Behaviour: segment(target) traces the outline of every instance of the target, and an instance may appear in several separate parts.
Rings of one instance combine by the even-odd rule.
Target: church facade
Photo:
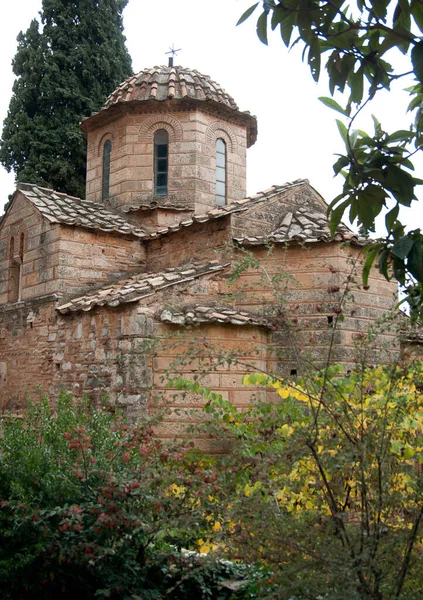
[[[306,362],[323,363],[330,346],[331,358],[348,366],[354,364],[357,343],[394,303],[396,287],[373,271],[365,290],[355,278],[366,241],[343,226],[331,237],[326,216],[327,205],[306,179],[278,185],[253,196],[246,197],[246,152],[257,139],[257,121],[249,113],[240,111],[234,100],[210,78],[192,70],[170,66],[145,70],[123,82],[107,100],[103,108],[81,124],[88,142],[86,199],[79,199],[28,183],[19,185],[0,225],[0,410],[18,412],[38,386],[54,398],[63,387],[77,398],[86,394],[97,402],[107,396],[110,402],[124,408],[130,418],[141,418],[149,409],[152,395],[161,391],[169,413],[162,426],[162,435],[178,434],[199,400],[194,397],[177,398],[166,387],[164,374],[184,347],[215,348],[215,359],[223,350],[242,353],[242,361],[221,362],[204,377],[204,383],[240,406],[247,404],[251,392],[240,383],[246,366],[286,374],[296,374]],[[385,330],[374,345],[372,362],[391,361],[399,350],[395,334]],[[144,347],[152,340],[162,340],[177,332],[182,335],[180,344],[166,343],[147,354]],[[233,283],[232,273],[241,260],[248,266]],[[188,376],[199,373],[197,363],[180,366]]]

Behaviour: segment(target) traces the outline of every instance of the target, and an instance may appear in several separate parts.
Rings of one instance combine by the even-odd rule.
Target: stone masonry
[[[77,398],[88,395],[93,401],[123,408],[131,419],[140,419],[160,408],[166,416],[157,433],[164,438],[180,434],[200,413],[202,398],[168,389],[168,374],[202,377],[202,382],[243,408],[254,394],[266,393],[242,386],[242,375],[248,370],[258,369],[290,376],[311,364],[323,366],[330,358],[352,368],[361,341],[395,301],[396,288],[374,271],[365,290],[359,276],[363,247],[369,242],[341,225],[333,237],[328,228],[326,203],[305,179],[281,185],[246,198],[246,148],[255,142],[257,131],[256,118],[239,110],[234,101],[210,78],[181,67],[155,67],[127,80],[110,96],[102,110],[81,124],[88,138],[87,195],[85,201],[29,184],[20,184],[0,226],[0,411],[20,412],[28,394],[48,393],[53,403],[62,388]],[[166,196],[154,195],[154,133],[160,128],[168,132],[168,187]],[[391,362],[399,353],[397,333],[384,324],[371,347],[371,362]],[[226,145],[226,205],[215,206],[216,139],[223,139]],[[111,141],[109,198],[102,201],[104,170],[103,149],[106,139]],[[220,359],[225,352],[239,353],[240,359],[226,363]],[[196,440],[200,446],[217,452],[212,440]],[[231,275],[242,260],[246,264],[234,281]],[[182,360],[186,351],[192,360]]]

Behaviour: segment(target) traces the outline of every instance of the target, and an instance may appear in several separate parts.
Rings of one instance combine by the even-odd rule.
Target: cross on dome
[[[173,67],[173,62],[174,58],[181,49],[176,49],[174,48],[174,44],[173,42],[172,47],[169,47],[169,52],[166,52],[166,54],[171,54],[173,55],[169,57],[169,62],[168,66],[171,67]]]

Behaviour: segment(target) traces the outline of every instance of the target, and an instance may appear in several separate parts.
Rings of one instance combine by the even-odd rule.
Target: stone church
[[[106,397],[134,418],[144,415],[153,392],[167,389],[163,376],[173,359],[180,356],[181,348],[165,343],[151,355],[142,350],[146,341],[182,332],[181,344],[198,343],[198,351],[210,346],[222,351],[242,350],[243,364],[222,362],[205,376],[204,383],[242,407],[252,393],[240,383],[247,366],[291,375],[302,369],[302,360],[324,362],[330,345],[333,359],[348,366],[354,362],[357,342],[393,303],[396,288],[374,271],[365,290],[352,274],[367,241],[342,225],[331,238],[326,215],[328,205],[306,179],[277,185],[253,196],[246,196],[246,154],[257,138],[257,118],[239,109],[235,101],[217,83],[197,71],[171,65],[144,70],[123,82],[109,97],[102,109],[80,124],[88,143],[86,195],[85,200],[27,183],[19,184],[0,226],[0,410],[20,411],[26,397],[39,387],[54,398],[63,387],[77,398],[85,394],[97,401]],[[163,436],[179,433],[189,409],[199,406],[196,397],[177,398],[168,391],[163,393],[169,412],[163,425]],[[373,362],[390,360],[397,349],[394,335],[386,330],[373,349]],[[231,273],[241,259],[251,264],[233,284]],[[187,376],[197,371],[194,362],[184,367]]]

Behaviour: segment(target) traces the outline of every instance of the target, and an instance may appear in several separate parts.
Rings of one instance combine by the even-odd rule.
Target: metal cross
[[[166,52],[166,54],[172,54],[171,58],[170,56],[169,59],[169,65],[167,66],[171,67],[173,66],[173,62],[174,58],[177,53],[177,52],[181,51],[181,47],[180,49],[176,49],[174,48],[174,44],[173,42],[172,47],[169,47],[169,52]]]

